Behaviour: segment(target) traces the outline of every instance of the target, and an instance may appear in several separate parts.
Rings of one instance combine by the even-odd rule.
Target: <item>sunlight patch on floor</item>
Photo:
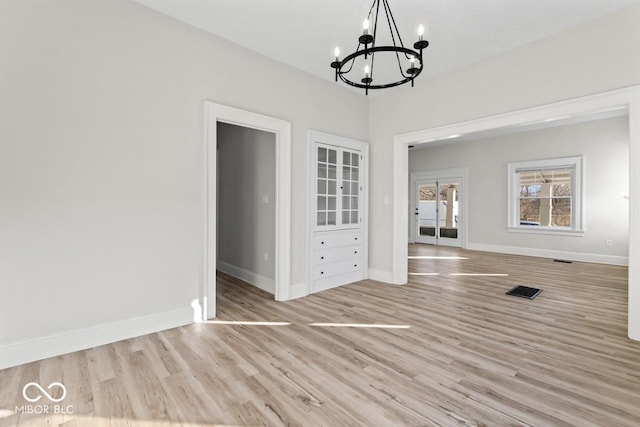
[[[235,325],[258,326],[287,326],[292,324],[289,322],[280,322],[258,321],[235,321],[213,320],[209,320],[203,323],[211,324],[226,325]]]
[[[424,259],[445,260],[467,260],[470,259],[466,257],[454,256],[408,256],[408,259]]]
[[[310,326],[323,327],[339,327],[362,328],[371,328],[394,329],[408,329],[412,326],[406,325],[396,325],[374,324],[366,324],[344,323],[311,323]]]
[[[408,329],[412,326],[406,325],[371,324],[363,323],[321,323],[308,323],[307,326],[322,327],[337,327],[360,328],[370,328],[393,329]],[[229,325],[252,326],[289,326],[294,325],[290,322],[281,322],[259,321],[237,321],[215,320],[209,320],[203,323],[218,325]]]
[[[509,276],[509,274],[499,273],[451,273],[448,275],[453,276],[482,276],[501,277],[505,277]]]

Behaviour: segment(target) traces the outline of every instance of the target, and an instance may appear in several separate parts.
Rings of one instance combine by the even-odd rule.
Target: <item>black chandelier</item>
[[[358,46],[354,52],[340,59],[340,49],[336,47],[334,53],[335,59],[330,65],[335,71],[335,80],[341,79],[345,84],[364,89],[367,96],[370,89],[383,89],[398,86],[410,82],[413,88],[414,79],[423,71],[423,50],[429,46],[429,42],[423,39],[424,33],[424,25],[418,25],[418,39],[413,46],[414,50],[405,47],[392,14],[387,0],[374,0],[363,25],[363,33],[358,39]],[[374,81],[374,63],[376,54],[380,52],[389,52],[395,55],[400,75],[396,81],[378,83]],[[381,4],[386,18],[391,38],[392,45],[384,46],[376,46],[378,31],[378,20]],[[348,77],[353,68],[357,58],[364,56],[365,64],[363,78],[358,82]],[[368,30],[373,17],[373,34]]]

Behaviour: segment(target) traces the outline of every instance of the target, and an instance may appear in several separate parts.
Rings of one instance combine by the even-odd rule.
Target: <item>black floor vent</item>
[[[541,289],[528,287],[526,286],[519,285],[506,292],[507,296],[508,295],[516,296],[529,299],[533,299],[537,297],[542,291]]]
[[[572,262],[573,261],[566,260],[556,259],[552,260],[555,262],[571,264]]]

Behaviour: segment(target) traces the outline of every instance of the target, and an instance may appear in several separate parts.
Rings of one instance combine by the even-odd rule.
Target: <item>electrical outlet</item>
[[[268,257],[268,252],[264,252],[263,257],[264,261],[267,262],[268,262],[269,256]]]
[[[608,247],[612,247],[613,245],[613,241],[611,240],[606,240],[606,246]]]
[[[262,200],[264,204],[268,204],[269,202],[269,196],[270,195],[267,194],[263,195]]]

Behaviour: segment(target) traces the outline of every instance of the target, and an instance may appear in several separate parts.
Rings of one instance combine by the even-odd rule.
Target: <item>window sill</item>
[[[521,227],[508,227],[507,231],[511,232],[529,234],[557,235],[564,236],[582,237],[585,233],[585,230],[580,230],[562,229],[546,227]]]

